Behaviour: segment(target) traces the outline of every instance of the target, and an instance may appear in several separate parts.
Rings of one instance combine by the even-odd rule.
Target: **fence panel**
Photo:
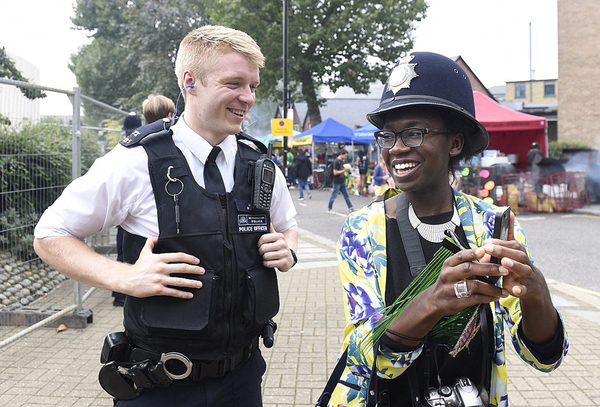
[[[41,261],[33,251],[33,230],[44,210],[57,198],[72,179],[87,171],[95,159],[102,155],[118,142],[120,135],[118,122],[128,113],[79,94],[78,88],[71,91],[50,88],[0,78],[0,326],[0,341],[24,328],[15,325],[30,325],[41,317],[69,307],[80,310],[82,298],[88,289],[71,281]],[[74,107],[57,116],[43,116],[40,111],[40,98],[34,98],[43,94],[60,94],[70,99]],[[88,245],[110,255],[110,248],[114,247],[114,233],[108,231],[88,239]],[[89,111],[90,115],[80,115],[82,98],[85,111]]]

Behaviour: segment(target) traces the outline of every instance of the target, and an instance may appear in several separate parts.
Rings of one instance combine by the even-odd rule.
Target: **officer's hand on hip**
[[[202,282],[191,279],[170,276],[174,273],[181,273],[199,275],[204,274],[205,270],[199,266],[200,260],[194,256],[183,253],[171,253],[157,254],[153,253],[153,249],[158,239],[157,237],[150,237],[146,242],[137,261],[131,268],[131,272],[126,275],[123,282],[127,288],[121,292],[140,298],[155,296],[168,296],[185,299],[191,299],[194,294],[176,288],[182,287],[198,289],[202,287]]]
[[[271,232],[266,234],[262,235],[258,242],[259,253],[263,258],[263,266],[270,268],[277,268],[283,272],[288,271],[295,263],[293,256],[283,234],[275,232],[271,226]]]

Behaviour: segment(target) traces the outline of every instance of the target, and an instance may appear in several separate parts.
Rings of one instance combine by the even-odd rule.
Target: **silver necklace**
[[[449,221],[442,224],[427,224],[422,222],[418,217],[414,211],[412,204],[409,204],[408,216],[412,227],[418,231],[419,235],[429,242],[436,243],[442,242],[446,236],[445,231],[449,229],[453,231],[456,227],[460,225],[460,218],[455,205],[453,205],[453,216]]]

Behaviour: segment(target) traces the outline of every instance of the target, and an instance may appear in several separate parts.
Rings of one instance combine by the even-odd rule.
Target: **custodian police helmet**
[[[454,61],[444,56],[428,52],[413,52],[398,61],[392,70],[385,85],[381,100],[378,108],[367,114],[367,118],[372,124],[381,129],[385,122],[385,115],[391,111],[405,107],[423,105],[439,107],[452,114],[456,114],[456,118],[467,124],[466,128],[461,129],[465,137],[465,145],[461,155],[471,155],[484,151],[489,142],[489,135],[485,128],[475,117],[474,97],[471,84],[464,70]]]
[[[124,122],[123,125],[122,130],[126,132],[131,132],[136,129],[142,126],[142,121],[141,116],[133,112],[132,112],[124,118]]]

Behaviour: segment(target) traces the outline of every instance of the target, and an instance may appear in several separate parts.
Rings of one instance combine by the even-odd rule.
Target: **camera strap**
[[[426,262],[418,233],[411,225],[408,216],[409,202],[404,193],[403,193],[398,196],[396,216],[398,227],[409,264],[410,268],[410,272],[413,278],[417,276],[419,272],[425,268]]]
[[[316,404],[315,407],[326,407],[341,376],[346,366],[347,357],[348,349],[346,348],[343,354],[339,358],[335,367],[327,382],[325,387]]]
[[[385,379],[380,379],[377,373],[377,356],[379,348],[379,341],[373,345],[373,363],[369,380],[369,385],[367,390],[365,407],[390,407],[390,400],[388,386],[389,381]]]
[[[419,388],[416,363],[412,363],[406,370],[407,377],[411,394],[412,407],[422,407],[421,398],[421,393]]]

